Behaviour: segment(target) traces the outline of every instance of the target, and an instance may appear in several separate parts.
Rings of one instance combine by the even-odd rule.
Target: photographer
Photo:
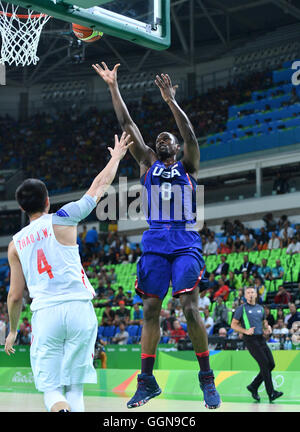
[[[106,369],[107,367],[107,356],[105,350],[105,346],[107,343],[107,342],[103,340],[100,338],[101,339],[97,339],[95,346],[94,363],[94,367],[96,367],[96,360],[100,360],[101,362],[101,367],[102,369]]]

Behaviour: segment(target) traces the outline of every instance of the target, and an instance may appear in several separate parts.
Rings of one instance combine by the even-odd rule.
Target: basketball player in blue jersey
[[[177,157],[180,147],[176,137],[168,132],[161,132],[156,139],[155,151],[146,145],[139,129],[132,119],[119,91],[117,77],[118,63],[111,71],[103,61],[101,67],[98,63],[92,67],[108,85],[111,93],[113,105],[121,128],[130,135],[133,143],[130,149],[131,153],[140,166],[140,177],[148,196],[148,222],[151,228],[144,232],[142,241],[143,247],[143,254],[138,264],[136,290],[143,298],[144,315],[141,342],[141,373],[138,377],[137,391],[127,404],[128,408],[135,408],[143,405],[152,398],[162,393],[153,375],[153,370],[157,348],[160,338],[160,314],[162,303],[172,281],[173,297],[179,297],[187,323],[188,333],[190,337],[200,366],[199,377],[200,387],[203,391],[205,406],[211,410],[220,407],[221,400],[214,383],[214,374],[210,367],[207,334],[198,309],[199,287],[205,271],[205,264],[201,254],[202,250],[201,239],[197,231],[187,230],[185,225],[194,222],[183,216],[177,219],[173,216],[176,212],[173,190],[175,186],[190,187],[190,209],[195,210],[196,205],[195,201],[196,177],[199,169],[200,155],[198,143],[192,126],[187,116],[177,103],[175,97],[177,86],[173,86],[167,74],[156,75],[155,83],[160,90],[163,99],[169,107],[174,117],[184,143],[183,158],[177,162]],[[170,200],[170,216],[166,218],[161,209],[165,200]],[[154,187],[160,187],[159,196],[150,198]],[[153,215],[153,206],[157,206],[157,214]]]

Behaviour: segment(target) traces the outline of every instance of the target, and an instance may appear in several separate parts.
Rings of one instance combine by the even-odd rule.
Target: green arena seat
[[[235,272],[233,271],[237,269],[236,263],[232,261],[233,262],[228,262],[229,266],[229,271]]]
[[[284,282],[291,282],[293,281],[292,270],[289,268],[285,271],[284,276]]]
[[[279,286],[283,285],[284,282],[283,279],[279,279],[274,281],[275,290],[278,291]]]
[[[267,291],[270,291],[270,285],[271,281],[269,280],[265,280],[264,284]]]
[[[170,289],[163,301],[162,306],[163,309],[167,309],[167,306],[169,301],[172,297],[172,296]]]
[[[294,254],[291,258],[291,259],[295,265],[298,265],[296,266],[300,267],[300,254],[298,253],[299,254]]]
[[[259,252],[257,251],[253,251],[249,252],[249,256],[248,254],[249,260],[250,262],[257,263],[257,262],[259,259]]]
[[[243,276],[242,274],[238,274],[240,275],[236,275],[236,277],[238,281],[239,285],[241,285]]]
[[[216,305],[216,302],[212,302],[210,306],[210,311],[212,314],[214,310]]]
[[[227,255],[227,261],[234,260],[232,261],[236,260],[237,256],[237,253],[235,252],[232,253]]]
[[[298,282],[299,276],[299,270],[298,268],[294,268],[292,271],[292,282]]]
[[[274,258],[269,258],[267,262],[267,264],[270,268],[271,266],[271,269],[275,267],[276,265],[276,259]]]
[[[282,248],[281,251],[281,256],[287,255],[286,254],[286,252],[287,248]]]
[[[228,314],[227,323],[230,325],[231,324],[233,312],[230,310],[229,312],[228,310]]]
[[[281,263],[284,267],[289,267],[291,263],[292,257],[288,255],[279,255],[281,256],[277,259],[280,259]]]
[[[282,249],[272,249],[270,252],[270,253],[269,257],[272,258],[279,259],[280,256],[282,251],[280,250]]]
[[[235,302],[231,300],[227,300],[226,302],[226,306],[230,311],[233,307],[233,303]]]
[[[234,301],[235,299],[238,294],[238,289],[235,290],[230,292],[229,297],[229,301],[235,302]]]
[[[270,251],[268,250],[261,250],[259,253],[259,258],[262,259],[267,259],[269,257]]]

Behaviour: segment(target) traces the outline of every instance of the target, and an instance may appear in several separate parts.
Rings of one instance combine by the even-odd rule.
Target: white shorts
[[[67,386],[72,384],[93,383],[97,383],[97,375],[93,365],[94,350],[97,335],[98,325],[96,315],[92,303],[89,301],[70,301],[46,308],[40,309],[34,312],[32,318],[32,341],[30,351],[30,355],[31,365],[37,390],[42,392],[51,391],[61,386]]]

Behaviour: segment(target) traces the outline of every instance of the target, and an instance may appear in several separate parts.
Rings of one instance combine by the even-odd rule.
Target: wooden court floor
[[[166,413],[171,412],[212,412],[204,407],[203,402],[180,400],[176,400],[154,399],[142,407],[135,409],[128,410],[126,406],[127,399],[119,397],[107,397],[85,396],[85,412],[100,412],[104,413],[117,412],[125,412],[129,413],[140,412],[162,412]],[[31,394],[7,392],[2,392],[0,395],[0,412],[46,412],[43,401],[43,396],[40,394]],[[300,405],[292,404],[286,404],[275,403],[271,404],[265,403],[241,403],[223,402],[220,408],[213,411],[214,413],[224,412],[300,412]]]

